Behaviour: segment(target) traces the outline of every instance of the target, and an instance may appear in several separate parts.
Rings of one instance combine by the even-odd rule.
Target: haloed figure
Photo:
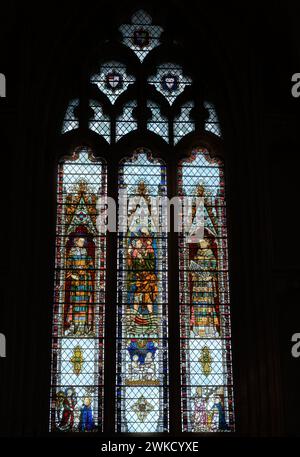
[[[208,240],[204,239],[199,243],[199,247],[193,259],[190,263],[191,273],[191,300],[192,304],[191,311],[191,329],[196,336],[204,337],[209,336],[217,336],[219,332],[219,319],[217,302],[217,261],[212,249]]]
[[[94,267],[92,258],[87,252],[85,236],[77,236],[74,240],[72,247],[67,258],[67,273],[66,277],[68,282],[69,300],[69,306],[66,318],[67,335],[88,335],[92,333],[93,329],[93,282],[92,271]]]
[[[211,426],[212,430],[230,430],[226,421],[224,408],[222,403],[221,398],[219,395],[215,395],[214,398],[214,402],[211,409],[211,415],[212,417],[211,422]]]
[[[60,400],[62,405],[62,412],[58,426],[59,429],[63,431],[72,431],[74,426],[74,412],[76,405],[77,401],[76,394],[74,388],[70,387],[65,390],[66,393],[60,392],[61,396]]]
[[[141,234],[139,237],[131,240],[128,252],[127,264],[128,268],[128,300],[132,310],[133,315],[132,330],[136,334],[157,332],[157,312],[155,307],[158,294],[158,277],[156,269],[156,260],[152,237]]]

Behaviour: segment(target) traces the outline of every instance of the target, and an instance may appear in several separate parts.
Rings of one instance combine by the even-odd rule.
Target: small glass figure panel
[[[117,382],[116,386],[117,432],[146,432],[151,433],[168,431],[168,361],[167,349],[168,345],[167,334],[167,234],[163,223],[167,215],[161,199],[166,196],[166,168],[162,162],[152,157],[151,152],[141,147],[129,158],[122,161],[119,170],[119,202],[125,202],[119,205],[118,246],[117,348]]]
[[[118,97],[124,92],[125,92],[129,85],[134,83],[135,79],[133,75],[127,74],[125,65],[119,62],[111,61],[112,62],[107,62],[101,65],[99,73],[92,75],[91,80],[92,83],[97,85],[98,89],[106,95],[109,99],[112,104],[114,104]]]
[[[131,20],[132,24],[127,24],[121,25],[119,29],[123,37],[122,41],[124,45],[128,46],[136,55],[141,62],[142,62],[151,50],[160,45],[160,37],[163,30],[161,27],[152,24],[152,19],[150,15],[143,10],[139,10],[133,15]]]
[[[106,198],[106,168],[103,162],[95,159],[89,149],[79,147],[70,158],[59,164],[58,171],[55,276],[52,341],[51,390],[50,430],[61,432],[94,432],[102,429],[103,415],[103,356],[104,334],[105,266],[106,239],[104,234],[99,232],[97,226],[97,202],[99,197]]]
[[[180,306],[182,409],[182,431],[195,432],[226,432],[234,430],[232,363],[231,354],[231,329],[226,216],[223,164],[219,159],[212,159],[205,148],[193,149],[189,158],[181,162],[179,169],[179,190],[183,203],[183,214],[191,216],[183,218],[183,231],[179,238]]]

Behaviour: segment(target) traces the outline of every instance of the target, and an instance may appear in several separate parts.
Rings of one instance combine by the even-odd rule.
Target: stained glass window
[[[231,332],[224,170],[223,161],[210,155],[209,146],[194,148],[189,156],[179,161],[180,141],[188,135],[193,144],[197,144],[203,133],[202,114],[207,111],[204,129],[221,138],[221,128],[214,104],[191,96],[196,89],[182,66],[175,62],[162,63],[159,46],[163,28],[154,24],[148,12],[139,9],[131,18],[131,24],[120,25],[122,56],[132,54],[131,67],[119,62],[114,54],[99,66],[99,72],[89,75],[87,89],[82,88],[82,99],[71,99],[65,114],[62,133],[81,128],[88,144],[98,143],[94,131],[109,143],[102,149],[105,159],[96,158],[90,149],[82,146],[60,162],[58,169],[55,279],[53,320],[50,431],[71,432],[101,431],[107,419],[103,416],[104,374],[104,332],[105,290],[111,291],[116,300],[108,300],[112,317],[116,311],[116,324],[112,329],[108,321],[106,339],[115,336],[116,348],[116,364],[106,367],[106,377],[114,380],[106,388],[109,394],[105,407],[115,405],[114,427],[116,432],[143,433],[167,432],[173,419],[168,400],[181,405],[182,432],[226,432],[234,430],[234,414],[231,354]],[[106,233],[99,224],[108,200],[106,187],[107,175],[110,185],[118,192],[117,237],[107,238],[117,265],[117,280],[106,269]],[[168,232],[170,214],[167,202],[167,173],[170,178],[169,193],[178,184],[179,211],[183,229],[178,235],[178,244]],[[181,397],[171,398],[174,379],[169,374],[168,349],[178,339],[180,343],[180,357],[171,360],[174,371],[181,369]],[[168,287],[179,275],[179,293],[170,304],[174,318],[179,310],[180,325],[168,331]],[[168,249],[179,251],[179,264],[168,265]],[[156,47],[158,65],[145,57]],[[158,141],[149,131],[161,137],[167,144]],[[133,151],[132,144],[139,144],[139,148]],[[154,150],[160,143],[162,151]],[[109,347],[107,355],[115,348]]]
[[[89,121],[89,128],[100,135],[104,137],[107,141],[108,142],[110,142],[110,133],[111,125],[110,118],[108,115],[104,114],[103,109],[101,105],[98,101],[92,100],[90,100],[89,103],[90,108],[91,108],[93,113],[92,117]]]
[[[191,79],[183,74],[181,66],[176,64],[170,63],[165,63],[157,66],[157,71],[155,75],[149,78],[149,83],[154,85],[157,90],[164,95],[170,104],[174,102],[178,95],[184,91],[185,87],[191,84]]]
[[[205,101],[204,103],[204,107],[208,110],[209,114],[208,118],[205,124],[205,130],[209,131],[220,137],[221,137],[221,131],[218,116],[213,103]]]
[[[125,65],[119,62],[112,61],[106,63],[101,66],[99,73],[95,74],[91,77],[91,82],[97,85],[98,89],[102,92],[107,95],[107,96],[113,105],[121,93],[125,92],[129,85],[134,83],[135,79],[134,76],[127,74]]]
[[[169,134],[168,119],[164,116],[161,113],[160,107],[153,101],[147,101],[147,107],[151,110],[152,116],[150,120],[148,121],[147,128],[151,131],[162,137],[166,142],[168,142]]]
[[[80,148],[75,150],[70,158],[60,163],[58,169],[55,282],[52,340],[52,375],[50,425],[51,431],[72,432],[79,431],[84,432],[102,430],[103,368],[105,268],[105,236],[97,229],[98,199],[106,196],[106,169],[103,162],[94,158],[91,151],[85,148]]]
[[[181,162],[179,169],[179,190],[184,206],[183,215],[191,215],[183,219],[184,230],[179,239],[181,349],[182,411],[182,425],[184,431],[201,432],[232,431],[234,426],[233,409],[233,389],[231,355],[231,339],[229,282],[224,175],[223,165],[220,160],[211,158],[207,149],[200,148],[192,151],[190,158]]]
[[[120,432],[162,432],[168,430],[168,375],[167,352],[167,234],[162,221],[166,219],[165,206],[161,204],[160,199],[166,196],[166,167],[160,160],[154,159],[147,149],[139,149],[128,159],[123,159],[119,171],[119,193],[126,196],[126,203],[119,206],[119,226],[117,324],[117,390],[116,394],[117,418],[116,430]]]
[[[124,106],[121,114],[117,117],[116,124],[116,141],[117,141],[125,135],[131,132],[132,131],[137,129],[137,122],[134,116],[133,110],[137,107],[137,102],[134,100],[127,102]]]
[[[62,133],[66,133],[67,132],[79,128],[78,113],[77,111],[79,107],[79,99],[74,99],[72,100],[71,100],[67,108],[63,122]]]
[[[152,25],[152,19],[150,15],[143,10],[138,10],[132,17],[132,24],[126,24],[122,25],[119,29],[123,36],[123,43],[131,49],[137,56],[141,62],[144,60],[148,53],[160,44],[160,37],[163,30],[162,28],[156,25]]]

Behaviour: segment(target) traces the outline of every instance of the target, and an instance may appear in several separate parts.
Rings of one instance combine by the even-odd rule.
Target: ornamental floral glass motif
[[[97,198],[106,196],[106,168],[102,161],[96,160],[89,149],[80,148],[74,151],[70,158],[59,164],[58,170],[55,283],[52,340],[52,371],[50,425],[51,431],[72,432],[89,432],[102,430],[103,368],[105,267],[105,237],[97,231]]]
[[[181,162],[179,169],[179,191],[192,210],[192,222],[190,227],[184,226],[183,234],[179,238],[180,270],[180,306],[181,340],[182,421],[183,431],[202,432],[232,431],[234,427],[233,404],[233,390],[231,352],[230,308],[227,243],[225,196],[223,166],[220,160],[212,159],[206,149],[199,148],[192,151],[190,158]],[[201,211],[204,218],[204,236],[198,240],[193,236],[201,226],[197,211]],[[202,199],[203,205],[196,206],[196,197]]]
[[[126,193],[129,204],[119,205],[119,229],[117,324],[117,378],[116,399],[117,417],[116,432],[162,432],[168,430],[168,380],[167,347],[167,235],[162,222],[166,219],[164,206],[159,203],[159,198],[166,196],[166,169],[162,162],[152,157],[150,151],[140,148],[129,158],[122,161],[119,170],[119,198]]]

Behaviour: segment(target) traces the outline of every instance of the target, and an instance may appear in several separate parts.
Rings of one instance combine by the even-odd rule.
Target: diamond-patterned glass
[[[155,158],[147,148],[140,148],[120,162],[118,176],[118,236],[116,300],[117,325],[116,330],[117,363],[116,368],[116,407],[115,428],[117,432],[142,433],[169,432],[168,302],[167,209],[161,202],[167,196],[166,167],[162,160]],[[106,272],[106,237],[98,223],[102,218],[100,200],[106,204],[106,167],[103,161],[95,158],[88,148],[81,147],[75,150],[71,157],[60,163],[58,170],[55,280],[52,337],[51,393],[50,430],[58,432],[96,432],[102,430],[103,420],[104,369],[103,363]],[[181,380],[182,428],[184,432],[226,432],[234,430],[234,419],[229,282],[224,173],[222,161],[211,157],[207,149],[195,148],[188,159],[182,160],[178,167],[178,194],[182,201],[182,210],[179,214],[184,230],[178,234],[179,265],[180,353]],[[90,115],[88,127],[108,142],[117,141],[138,128],[137,100],[127,101],[115,119],[115,132],[111,132],[111,120],[98,100],[89,100]],[[120,25],[123,44],[142,62],[152,50],[161,44],[162,27],[152,24],[152,17],[142,9],[131,17],[131,24]],[[194,101],[184,101],[171,126],[167,116],[163,115],[158,103],[148,99],[147,106],[152,115],[147,121],[147,129],[167,141],[176,144],[184,137],[195,130],[195,123],[191,117]],[[178,64],[167,62],[157,66],[147,81],[177,109],[180,94],[186,97],[192,81]],[[113,106],[118,99],[137,79],[128,73],[126,65],[116,60],[106,60],[90,80]],[[79,99],[72,99],[66,111],[62,129],[63,133],[79,128]],[[210,112],[204,128],[221,138],[220,124],[214,105],[207,101],[203,104]],[[200,239],[196,236],[202,228],[204,233]]]
[[[93,116],[92,117],[89,121],[89,128],[106,139],[107,142],[110,142],[110,138],[111,126],[110,117],[107,115],[103,113],[103,110],[101,105],[98,101],[94,100],[90,100],[89,105],[93,112]]]
[[[78,128],[79,126],[78,114],[76,113],[76,109],[78,109],[79,105],[79,99],[75,99],[70,101],[66,111],[63,123],[62,132],[62,133],[66,133],[67,132]]]
[[[106,197],[106,168],[102,161],[96,160],[89,149],[79,148],[73,153],[71,158],[60,164],[58,170],[57,197],[56,250],[52,342],[50,430],[64,432],[92,432],[102,429],[103,393],[103,368],[105,281],[105,234],[98,230],[98,201]]]
[[[167,287],[167,233],[162,222],[167,216],[165,206],[161,205],[161,199],[166,196],[166,168],[162,162],[152,158],[150,151],[142,148],[134,153],[131,158],[122,160],[119,170],[119,186],[118,263],[117,322],[117,375],[116,398],[117,417],[116,432],[146,432],[151,433],[168,431],[168,392]]]
[[[196,432],[226,432],[234,430],[233,389],[231,354],[231,329],[226,214],[223,163],[217,159],[212,159],[206,149],[199,148],[192,151],[190,158],[183,160],[179,168],[179,191],[183,204],[182,216],[183,230],[179,237],[180,308],[182,408],[182,423],[183,431]]]
[[[194,106],[194,102],[190,101],[188,101],[181,107],[181,111],[179,115],[175,117],[174,122],[174,144],[177,144],[179,140],[189,133],[193,131],[195,127],[194,128],[194,123],[192,119],[190,117],[191,111]]]
[[[117,141],[125,135],[131,132],[132,131],[137,129],[137,122],[134,117],[133,115],[133,111],[137,106],[137,102],[134,100],[127,102],[124,106],[121,114],[117,117],[116,124],[116,141]]]
[[[160,136],[167,142],[168,142],[169,134],[168,119],[164,116],[161,113],[160,107],[155,102],[151,101],[147,101],[147,107],[151,110],[152,116],[147,125],[148,130],[149,130],[155,133]]]
[[[221,131],[219,120],[214,106],[211,102],[204,101],[204,106],[209,112],[209,116],[205,124],[205,130],[209,131],[220,137],[222,136]]]

